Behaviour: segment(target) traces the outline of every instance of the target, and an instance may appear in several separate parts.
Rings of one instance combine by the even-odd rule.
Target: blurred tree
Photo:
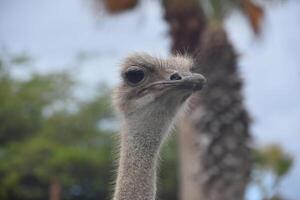
[[[247,16],[255,33],[259,33],[263,11],[260,7],[249,0],[237,1],[233,0],[229,1],[213,0],[202,1],[164,0],[164,6],[166,11],[165,16],[171,27],[170,32],[173,39],[172,52],[179,52],[194,55],[197,61],[194,71],[204,74],[208,80],[206,88],[202,93],[195,95],[192,100],[192,109],[181,124],[181,133],[179,138],[181,150],[181,199],[188,200],[208,199],[217,200],[243,199],[245,190],[250,178],[251,163],[249,125],[249,118],[243,103],[243,98],[241,92],[242,84],[237,67],[237,56],[227,37],[226,33],[222,26],[225,16],[233,9],[239,9]]]
[[[39,199],[49,199],[53,200],[64,199],[104,199],[109,196],[112,164],[111,150],[113,141],[111,137],[112,131],[102,128],[101,120],[111,120],[113,116],[110,109],[108,91],[103,87],[101,93],[90,101],[79,102],[72,98],[72,94],[74,83],[67,73],[44,75],[34,75],[27,80],[22,81],[14,79],[11,75],[11,70],[15,64],[24,63],[26,59],[12,58],[0,58],[0,135],[0,199],[28,199],[32,200]],[[71,102],[75,104],[75,108],[69,108]]]
[[[69,87],[70,81],[66,75],[67,74],[56,74],[45,76],[40,76],[34,75],[30,80],[24,81],[19,81],[12,78],[9,73],[11,65],[25,62],[24,58],[20,58],[20,56],[16,56],[8,62],[4,62],[4,60],[0,60],[0,91],[1,89],[0,98],[0,118],[1,122],[0,133],[0,144],[3,145],[9,142],[23,139],[27,136],[33,133],[43,125],[43,108],[56,102],[62,100],[68,96],[67,88]]]
[[[139,0],[121,0],[123,1],[115,0],[104,0],[105,5],[108,11],[112,13],[117,13],[121,11],[126,10],[133,8],[137,5],[138,1]]]
[[[242,93],[241,95],[242,83],[237,68],[237,56],[227,37],[227,35],[222,26],[223,19],[229,8],[244,8],[240,1],[223,1],[217,0],[205,1],[201,1],[188,0],[190,1],[177,0],[173,1],[165,0],[164,5],[166,11],[165,16],[170,25],[170,33],[173,40],[172,52],[179,52],[194,55],[197,61],[194,71],[204,74],[208,80],[208,82],[205,90],[199,94],[194,95],[192,102],[192,109],[182,122],[180,127],[181,133],[179,138],[181,157],[181,199],[188,200],[208,199],[213,200],[243,200],[246,187],[250,179],[251,162],[249,126],[249,117],[244,107]],[[253,8],[257,6],[248,1],[246,2]],[[259,21],[255,21],[255,26],[259,24]]]
[[[279,192],[279,187],[282,180],[292,167],[293,161],[292,157],[282,149],[279,145],[274,144],[272,145],[268,145],[262,148],[254,150],[255,165],[253,170],[252,177],[254,183],[260,190],[261,195],[263,200],[281,200],[285,199]],[[268,178],[267,176],[272,176]]]

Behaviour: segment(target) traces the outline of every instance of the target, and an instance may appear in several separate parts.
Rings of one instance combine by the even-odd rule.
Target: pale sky
[[[162,17],[162,10],[156,1],[148,1],[143,5],[133,11],[113,17],[105,16],[95,17],[83,0],[54,0],[50,1],[42,0],[29,0],[25,1],[11,0],[0,0],[0,48],[5,48],[12,52],[19,52],[26,51],[35,59],[34,70],[42,73],[69,68],[92,92],[98,83],[105,82],[113,86],[118,82],[118,65],[123,57],[132,51],[144,51],[157,55],[169,55],[170,39],[167,33],[168,28]],[[293,199],[300,199],[300,144],[300,58],[300,1],[290,1],[282,6],[269,7],[266,11],[265,28],[260,39],[255,39],[244,19],[237,13],[232,15],[226,22],[226,28],[233,43],[241,55],[240,63],[240,70],[245,82],[244,94],[248,108],[254,120],[252,131],[257,144],[279,143],[296,158],[294,167],[283,183],[282,192]],[[89,53],[89,59],[81,62],[80,66],[74,66],[75,60],[79,54]],[[25,76],[24,71],[16,71],[16,75],[20,77]],[[249,200],[259,200],[251,192]],[[88,90],[84,90],[80,95],[85,95]]]

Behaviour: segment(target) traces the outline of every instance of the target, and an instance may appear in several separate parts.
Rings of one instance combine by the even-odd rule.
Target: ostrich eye
[[[125,77],[128,83],[134,85],[138,84],[144,80],[145,76],[145,74],[144,70],[143,70],[139,68],[133,68],[131,69],[130,69],[125,73]]]

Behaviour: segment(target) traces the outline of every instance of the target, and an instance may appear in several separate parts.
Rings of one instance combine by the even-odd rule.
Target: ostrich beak
[[[198,91],[202,89],[206,82],[206,78],[203,75],[195,73],[191,74],[177,77],[176,80],[172,80],[172,78],[170,78],[171,80],[158,81],[150,84],[138,91],[138,94],[141,95],[146,93],[150,90],[156,90],[160,91],[171,90],[183,90],[188,91],[192,93]]]
[[[203,75],[194,73],[189,75],[181,76],[177,75],[178,77],[174,80],[173,81],[171,77],[170,79],[172,80],[165,81],[161,81],[153,83],[153,85],[158,85],[162,88],[161,89],[167,88],[165,89],[170,88],[179,89],[188,90],[192,92],[201,90],[205,84],[206,83],[206,79]]]
[[[175,88],[190,90],[192,91],[192,92],[201,90],[204,86],[206,82],[206,78],[203,75],[194,73],[193,74],[181,77],[183,78],[179,80],[173,80],[169,81],[168,80],[169,84],[174,85]]]

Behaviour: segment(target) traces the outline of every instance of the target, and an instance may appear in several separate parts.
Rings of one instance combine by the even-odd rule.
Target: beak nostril
[[[170,76],[170,80],[180,80],[183,78],[177,73],[175,73]]]

